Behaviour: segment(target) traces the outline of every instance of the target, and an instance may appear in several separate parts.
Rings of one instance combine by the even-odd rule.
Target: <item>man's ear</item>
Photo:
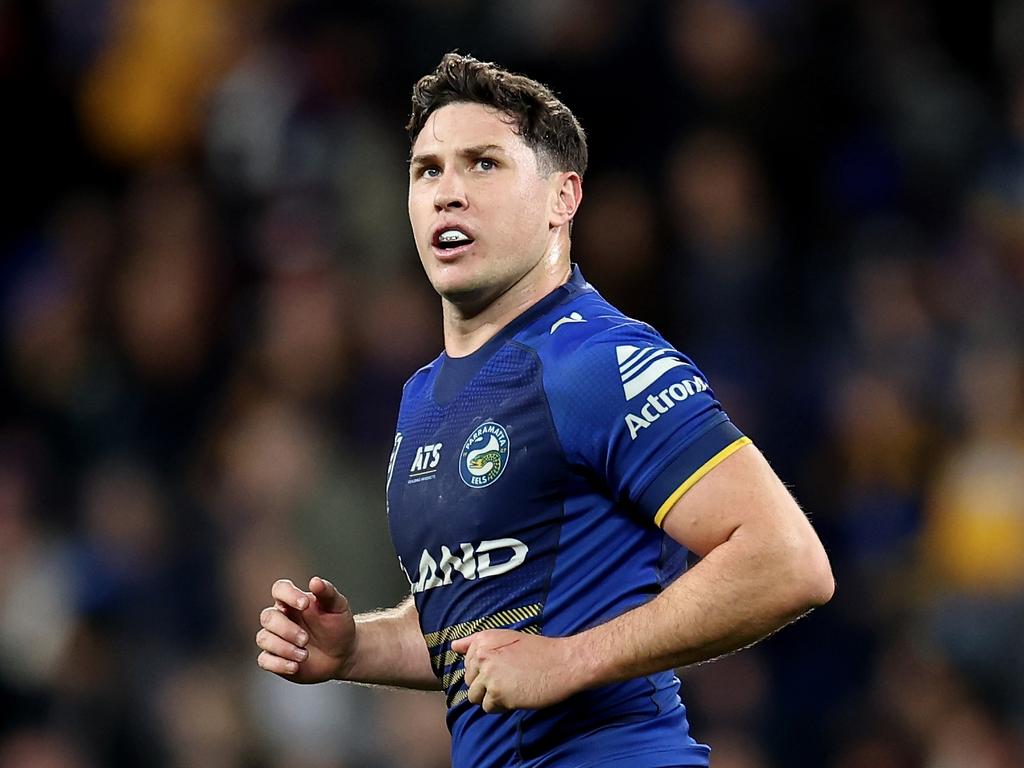
[[[554,194],[552,200],[551,214],[549,223],[552,228],[564,226],[572,221],[582,200],[582,181],[580,175],[573,171],[557,173],[552,180],[552,184],[556,185],[553,190]]]

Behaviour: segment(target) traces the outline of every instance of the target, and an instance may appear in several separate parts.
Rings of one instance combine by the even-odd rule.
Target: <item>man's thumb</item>
[[[317,604],[321,611],[331,613],[342,613],[349,609],[349,604],[347,598],[339,592],[332,583],[318,576],[314,576],[309,583],[309,588],[316,599]]]
[[[472,642],[473,635],[472,635],[455,640],[451,644],[451,650],[461,655],[465,655],[468,651]]]

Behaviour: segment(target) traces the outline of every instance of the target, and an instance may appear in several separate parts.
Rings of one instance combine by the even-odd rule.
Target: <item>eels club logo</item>
[[[466,485],[473,488],[481,488],[489,485],[496,481],[505,469],[509,453],[509,439],[505,428],[494,422],[489,421],[482,424],[474,430],[463,446],[460,463],[460,476]]]

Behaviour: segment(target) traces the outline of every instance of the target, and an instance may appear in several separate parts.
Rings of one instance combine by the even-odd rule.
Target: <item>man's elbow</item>
[[[812,540],[802,542],[790,555],[790,562],[796,612],[801,613],[828,603],[834,595],[835,582],[827,554],[815,535]]]
[[[778,587],[776,593],[780,614],[792,618],[828,603],[834,594],[835,583],[828,557],[817,535],[805,521],[801,520],[803,524],[790,527],[779,527],[774,530],[773,543],[765,551],[771,553],[774,580]]]

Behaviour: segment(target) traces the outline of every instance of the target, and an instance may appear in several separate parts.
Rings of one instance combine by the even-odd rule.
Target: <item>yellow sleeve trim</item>
[[[677,501],[695,484],[719,464],[742,447],[751,443],[750,437],[742,436],[718,452],[690,476],[667,498],[658,510],[654,518],[654,523],[660,527],[665,517]]]

